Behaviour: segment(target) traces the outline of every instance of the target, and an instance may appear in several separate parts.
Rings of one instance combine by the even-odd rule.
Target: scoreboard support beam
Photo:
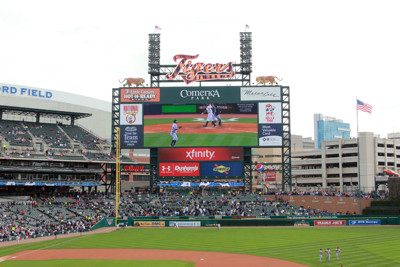
[[[283,133],[282,140],[283,138],[282,153],[282,190],[288,192],[292,190],[292,186],[291,163],[291,141],[290,118],[290,92],[289,87],[282,87],[282,115],[283,129]]]
[[[154,193],[154,190],[157,189],[157,184],[159,176],[158,171],[158,148],[150,148],[150,191],[152,193]]]

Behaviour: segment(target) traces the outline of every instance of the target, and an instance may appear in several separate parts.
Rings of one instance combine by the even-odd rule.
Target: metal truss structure
[[[178,74],[177,79],[171,80],[166,79],[166,74],[171,73],[176,69],[176,65],[160,65],[160,44],[161,42],[159,33],[156,34],[149,34],[149,44],[148,67],[148,72],[150,75],[150,87],[160,87],[160,83],[168,83],[185,82]],[[244,86],[250,86],[250,81],[252,69],[252,37],[251,32],[240,32],[240,54],[241,64],[233,64],[235,74],[233,78],[227,79],[205,81],[199,82],[200,86],[204,82],[240,82]]]

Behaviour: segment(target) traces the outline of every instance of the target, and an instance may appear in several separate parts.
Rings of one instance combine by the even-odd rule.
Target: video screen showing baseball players
[[[205,103],[203,104],[174,105],[152,104],[144,104],[143,108],[144,116],[144,147],[174,147],[178,146],[183,147],[242,146],[258,146],[258,125],[257,121],[258,107],[256,103],[227,104]]]

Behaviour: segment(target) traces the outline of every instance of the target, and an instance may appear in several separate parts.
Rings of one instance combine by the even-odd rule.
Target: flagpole
[[[359,191],[358,189],[359,199],[359,215],[362,215],[361,195],[361,182],[360,176],[361,178],[360,161],[360,151],[359,134],[359,128],[358,111],[358,100],[356,96],[356,106],[357,130],[357,144],[358,154],[357,152],[358,158],[358,185]]]

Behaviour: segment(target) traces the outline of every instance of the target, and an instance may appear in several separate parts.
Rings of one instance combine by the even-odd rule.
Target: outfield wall
[[[216,217],[138,217],[130,217],[126,219],[118,219],[118,224],[121,226],[152,227],[173,227],[174,223],[178,222],[181,227],[216,227],[218,223],[223,227],[247,227],[270,226],[294,226],[298,224],[314,226],[321,226],[325,227],[332,226],[346,226],[377,225],[400,225],[400,216],[375,216],[343,215],[336,216],[275,216],[259,218],[249,217],[234,217],[224,216],[220,218]],[[94,230],[103,227],[111,227],[115,226],[115,218],[104,218],[90,230]]]

